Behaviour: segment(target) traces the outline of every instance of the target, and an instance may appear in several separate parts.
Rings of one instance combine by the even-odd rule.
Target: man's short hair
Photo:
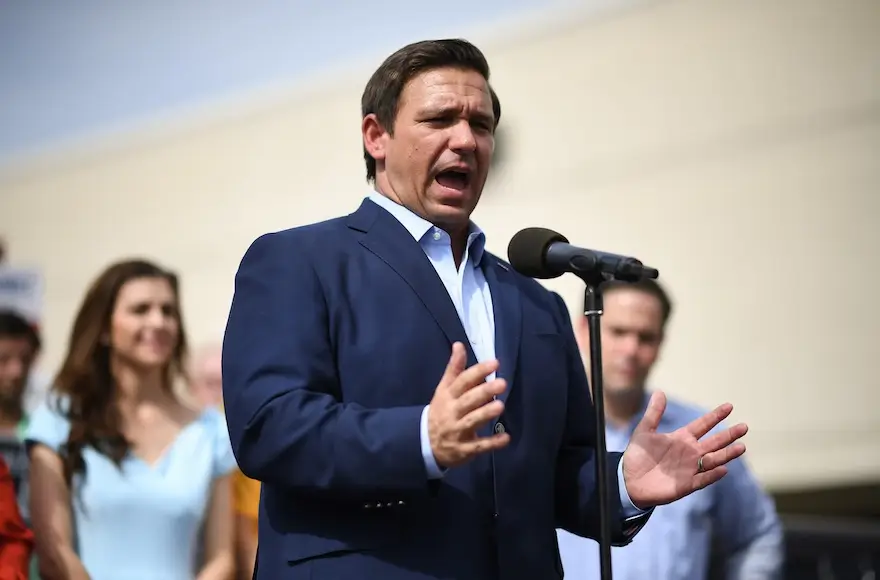
[[[616,290],[627,289],[643,292],[656,298],[660,302],[662,316],[661,325],[665,326],[672,313],[673,305],[669,296],[662,286],[656,281],[652,279],[643,279],[637,282],[628,282],[617,280],[613,280],[605,282],[600,285],[601,292],[606,295]]]
[[[41,348],[41,340],[39,334],[34,326],[28,322],[25,318],[14,311],[8,309],[0,310],[0,339],[25,339],[30,342],[35,352],[38,352]]]
[[[475,71],[482,75],[488,83],[490,75],[490,68],[484,55],[476,46],[462,39],[443,39],[422,41],[410,44],[391,54],[375,71],[366,85],[362,97],[361,105],[363,118],[370,114],[375,114],[379,123],[389,134],[393,134],[394,124],[399,107],[400,97],[406,84],[413,78],[424,71],[445,67],[452,67]],[[376,174],[376,160],[364,149],[367,182],[374,182]],[[496,128],[501,115],[500,102],[495,91],[489,86]]]

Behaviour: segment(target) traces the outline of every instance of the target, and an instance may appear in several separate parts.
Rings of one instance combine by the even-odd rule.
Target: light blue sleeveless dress
[[[206,411],[182,430],[160,459],[153,466],[130,453],[122,462],[120,470],[109,458],[88,447],[83,453],[87,474],[73,477],[72,501],[77,553],[93,580],[193,580],[197,572],[198,558],[202,551],[201,532],[214,479],[231,473],[236,467],[229,440],[224,418],[220,412],[212,409]],[[25,439],[28,444],[41,443],[56,451],[67,441],[70,424],[57,410],[52,399],[37,409],[31,417]]]

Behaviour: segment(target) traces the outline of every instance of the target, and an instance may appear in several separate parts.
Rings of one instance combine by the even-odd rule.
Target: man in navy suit
[[[337,219],[261,236],[249,247],[240,265],[224,341],[223,386],[230,436],[242,472],[263,482],[256,579],[374,579],[539,580],[563,577],[554,530],[558,527],[585,537],[598,538],[593,412],[589,388],[567,310],[562,299],[485,250],[485,235],[470,219],[488,175],[501,106],[489,83],[489,67],[481,51],[465,41],[447,40],[414,43],[389,56],[368,82],[362,98],[362,130],[367,176],[374,188],[354,213]],[[743,453],[744,424],[703,439],[732,409],[726,404],[672,434],[656,432],[666,399],[657,393],[625,452],[609,455],[613,544],[626,545],[646,522],[654,506],[674,501],[723,477],[727,462]]]

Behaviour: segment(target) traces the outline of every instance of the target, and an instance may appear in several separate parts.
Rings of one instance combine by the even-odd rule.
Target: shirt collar
[[[369,199],[387,211],[399,221],[415,240],[421,243],[435,227],[432,223],[385,196],[375,191],[371,191],[368,196]],[[469,233],[467,243],[468,252],[474,264],[479,264],[482,260],[485,248],[485,233],[472,220],[469,224]]]

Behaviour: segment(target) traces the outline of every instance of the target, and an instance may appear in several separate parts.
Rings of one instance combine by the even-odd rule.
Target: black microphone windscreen
[[[563,273],[548,268],[545,259],[547,250],[551,244],[557,242],[568,243],[567,238],[557,232],[543,228],[533,227],[524,229],[515,234],[509,242],[508,251],[509,262],[516,271],[526,276],[541,279],[555,278]]]

